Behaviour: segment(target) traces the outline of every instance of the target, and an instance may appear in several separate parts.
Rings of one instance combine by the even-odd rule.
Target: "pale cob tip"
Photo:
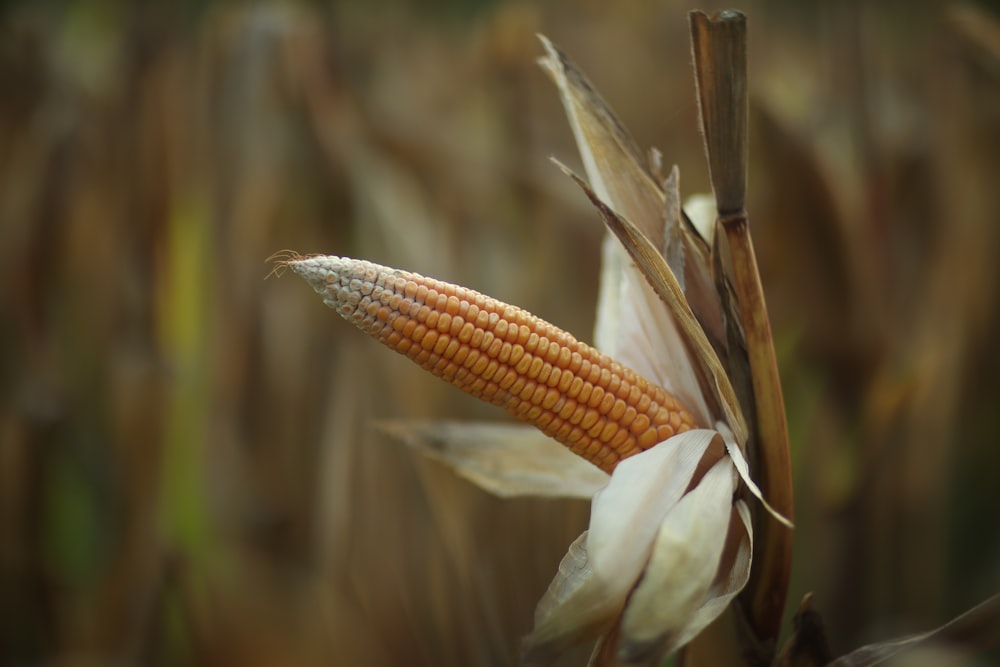
[[[284,251],[273,256],[279,276],[287,267],[303,278],[323,297],[324,303],[366,333],[468,393],[502,407],[517,418],[530,423],[586,459],[610,472],[619,460],[696,426],[693,417],[670,393],[560,329],[524,311],[467,288],[362,260],[328,255],[302,256],[292,251]]]

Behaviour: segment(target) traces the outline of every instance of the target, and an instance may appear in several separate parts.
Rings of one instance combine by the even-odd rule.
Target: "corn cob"
[[[695,426],[693,417],[670,393],[573,336],[517,307],[508,305],[472,290],[361,260],[322,255],[303,257],[293,254],[281,262],[310,283],[327,305],[365,332],[435,374],[476,397],[503,407],[518,419],[529,422],[582,457],[609,472],[622,459]]]

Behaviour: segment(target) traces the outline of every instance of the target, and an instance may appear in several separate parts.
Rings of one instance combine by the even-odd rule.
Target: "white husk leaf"
[[[719,566],[718,575],[706,595],[703,604],[694,612],[685,628],[675,637],[672,645],[666,650],[671,651],[683,646],[693,639],[712,622],[721,615],[734,598],[743,590],[749,579],[752,562],[753,536],[749,507],[740,499],[733,506],[729,531],[738,531],[736,537],[727,536],[727,541],[735,539],[737,546],[731,559],[723,559]]]
[[[599,288],[596,311],[594,339],[594,347],[613,357],[623,341],[621,333],[621,320],[624,315],[622,294],[623,288],[622,277],[625,265],[632,262],[622,250],[620,244],[611,232],[606,229],[601,248],[601,266],[599,278]],[[645,374],[647,370],[637,365],[629,367],[641,374]]]
[[[618,240],[609,233],[602,249],[603,262],[596,342],[599,349],[673,393],[692,413],[699,424],[710,425],[713,421],[684,340],[674,318],[632,261]]]
[[[565,603],[583,581],[590,576],[591,568],[586,549],[586,542],[588,531],[584,531],[569,547],[566,554],[561,561],[556,576],[550,584],[546,593],[536,606],[535,617],[536,626],[548,617],[554,608]]]
[[[684,493],[698,464],[714,440],[721,455],[716,431],[699,429],[679,434],[640,454],[627,458],[617,466],[609,484],[594,496],[587,547],[596,572],[612,574],[618,579],[638,576],[644,565],[656,533],[663,518]]]
[[[705,242],[711,242],[714,235],[717,213],[714,196],[702,193],[693,195],[686,199],[683,207],[694,228]]]
[[[609,481],[609,475],[531,426],[447,421],[389,421],[378,424],[382,431],[412,447],[429,457],[445,463],[461,476],[493,494],[502,497],[527,496],[589,499]]]
[[[978,645],[983,649],[997,645],[996,627],[1000,627],[1000,594],[995,594],[944,624],[930,631],[863,646],[829,663],[828,667],[872,667],[883,664],[900,665],[926,664],[931,665],[967,665],[974,667],[981,664],[974,658],[968,663],[959,662],[955,654],[947,655],[946,650],[959,647],[964,643],[963,657],[968,657],[969,647]]]
[[[656,660],[673,647],[673,638],[685,630],[708,592],[717,574],[733,509],[732,498],[735,481],[734,471],[728,458],[723,457],[707,472],[697,486],[681,498],[665,517],[656,536],[651,557],[638,584],[629,599],[622,620],[620,655],[628,662]]]
[[[564,560],[559,572],[537,607],[535,630],[525,641],[526,659],[543,662],[584,638],[610,627],[646,564],[656,536],[665,516],[684,494],[695,470],[714,443],[710,456],[724,456],[722,444],[714,431],[696,430],[680,434],[620,463],[607,486],[594,497],[589,532],[576,543]]]
[[[624,597],[612,589],[614,582],[595,574],[586,546],[590,531],[585,531],[570,547],[560,564],[557,574],[536,607],[534,631],[524,639],[523,663],[527,665],[547,664],[570,647],[609,629],[624,603]]]
[[[722,435],[727,450],[740,477],[752,495],[760,501],[769,514],[782,524],[790,529],[794,529],[794,524],[788,519],[773,508],[764,498],[760,489],[750,476],[749,465],[733,435],[723,422],[717,422],[716,427]]]

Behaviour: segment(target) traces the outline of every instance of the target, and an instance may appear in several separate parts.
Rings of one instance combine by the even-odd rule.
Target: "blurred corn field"
[[[154,3],[74,1],[0,3],[0,665],[206,664],[508,665],[567,546],[586,525],[589,507],[577,501],[495,499],[381,434],[374,425],[387,418],[507,419],[353,331],[296,281],[266,280],[265,258],[282,248],[362,257],[463,284],[526,308],[587,340],[593,325],[602,226],[591,206],[547,158],[578,159],[556,92],[535,64],[543,31],[583,67],[643,146],[657,146],[680,170],[684,195],[709,190],[692,79],[685,4],[670,1],[592,2]],[[750,25],[751,147],[749,210],[785,386],[796,478],[796,550],[790,609],[811,590],[837,654],[869,641],[936,626],[1000,588],[1000,353],[1000,11],[997,6],[922,2],[783,3],[744,2]]]

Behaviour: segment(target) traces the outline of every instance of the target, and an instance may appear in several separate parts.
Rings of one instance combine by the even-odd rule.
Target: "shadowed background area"
[[[690,65],[686,3],[524,2],[156,3],[0,2],[0,664],[504,665],[517,663],[518,641],[568,545],[587,525],[586,502],[494,498],[386,437],[373,426],[380,418],[508,419],[358,334],[294,276],[268,280],[266,258],[282,248],[361,257],[456,282],[519,305],[589,341],[596,298],[601,222],[583,196],[547,159],[580,162],[555,90],[536,65],[541,31],[575,59],[644,147],[656,145],[680,171],[684,196],[708,189]],[[796,554],[790,607],[812,590],[837,654],[877,639],[936,626],[1000,588],[1000,508],[999,311],[1000,35],[996,4],[756,2],[740,6],[749,15],[751,103],[750,215],[785,386],[796,475]]]

